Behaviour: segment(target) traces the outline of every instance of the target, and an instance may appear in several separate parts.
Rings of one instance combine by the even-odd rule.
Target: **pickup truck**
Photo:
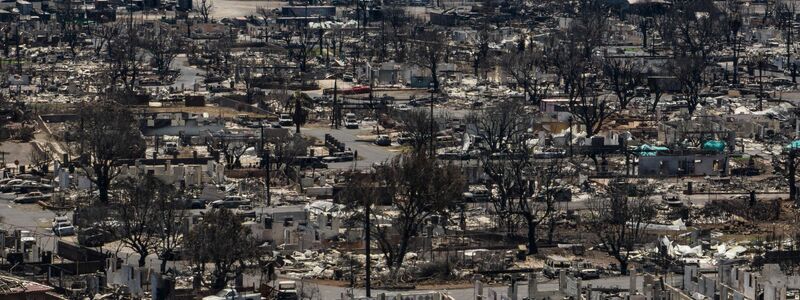
[[[222,290],[214,295],[208,296],[201,298],[204,300],[259,300],[266,299],[258,293],[243,294],[239,292],[232,288],[228,288]]]

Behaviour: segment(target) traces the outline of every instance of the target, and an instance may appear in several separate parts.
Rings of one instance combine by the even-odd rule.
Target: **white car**
[[[358,129],[359,127],[359,123],[357,119],[355,114],[351,113],[347,113],[345,116],[345,127],[349,129]]]
[[[56,216],[53,221],[52,224],[52,228],[56,228],[59,225],[63,224],[67,224],[71,225],[71,223],[67,216]]]
[[[38,201],[47,199],[51,197],[51,194],[46,194],[39,192],[31,192],[17,197],[13,200],[15,203],[22,204],[29,204],[38,202]]]
[[[204,300],[260,300],[265,298],[261,297],[260,293],[239,293],[236,289],[232,288],[228,288],[220,291],[215,295],[208,296],[201,298]]]

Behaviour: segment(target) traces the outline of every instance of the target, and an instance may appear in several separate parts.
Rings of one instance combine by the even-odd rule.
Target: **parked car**
[[[46,191],[54,189],[52,185],[42,183],[35,181],[26,180],[20,184],[13,186],[13,191],[19,193],[26,193],[34,191]]]
[[[250,203],[250,202],[239,196],[229,196],[222,200],[217,200],[210,203],[213,208],[237,208],[242,205],[246,205]]]
[[[112,233],[104,229],[97,227],[89,227],[77,231],[77,239],[79,244],[84,246],[91,247],[99,247],[113,240],[114,238]]]
[[[581,269],[576,276],[577,277],[583,280],[598,279],[600,276],[599,271],[596,269]]]
[[[777,79],[773,79],[771,83],[774,86],[789,86],[793,85],[792,81],[788,79],[784,78],[775,78]]]
[[[410,134],[406,133],[401,133],[401,135],[397,138],[397,142],[402,145],[410,143],[414,141],[414,139]]]
[[[53,229],[54,234],[58,236],[70,236],[75,234],[75,228],[69,223],[61,223],[63,224],[59,224],[55,227]]]
[[[188,201],[188,205],[187,205],[189,209],[205,209],[207,204],[205,200],[201,199],[191,199]]]
[[[379,135],[374,142],[376,145],[381,146],[390,146],[391,144],[391,140],[389,136],[387,135]]]
[[[13,200],[15,203],[24,204],[28,204],[35,203],[41,200],[44,200],[50,197],[50,194],[44,194],[41,192],[35,191],[37,192],[31,192],[17,197]]]
[[[71,224],[71,223],[68,217],[64,216],[56,216],[53,221],[52,224],[52,228],[56,228],[58,225],[63,224]]]
[[[348,129],[358,129],[359,127],[359,123],[357,119],[355,114],[351,113],[347,113],[345,116],[345,127]]]
[[[49,190],[53,189],[52,185],[40,183],[40,182],[29,180],[14,179],[9,181],[4,185],[0,187],[0,192],[8,193],[12,192],[19,193],[26,193],[34,191]]]
[[[20,174],[14,177],[17,179],[32,181],[39,181],[40,179],[40,177],[32,174]]]
[[[254,209],[251,205],[240,205],[235,211],[234,213],[239,216],[246,218],[254,218],[256,217],[256,213]]]
[[[165,145],[164,149],[164,153],[167,154],[171,155],[174,154],[178,154],[178,144],[174,142],[167,142]]]
[[[665,194],[663,195],[662,196],[662,202],[667,205],[671,207],[679,207],[684,205],[683,201],[682,201],[678,195],[672,194]]]
[[[201,298],[204,300],[258,300],[263,299],[260,293],[239,293],[236,289],[232,288],[227,288],[220,291],[215,295],[208,296]]]
[[[444,160],[466,160],[471,158],[471,155],[462,151],[445,151],[447,152],[437,154],[437,158]]]
[[[545,277],[552,278],[556,278],[561,270],[568,271],[572,266],[572,261],[564,257],[556,255],[549,255],[545,261],[545,265],[543,269],[543,273]]]
[[[334,155],[328,156],[323,158],[322,161],[326,163],[341,162],[345,162],[354,160],[354,156],[353,152],[347,151],[343,151],[345,152],[336,152],[332,154]]]
[[[462,193],[465,202],[484,202],[490,200],[491,192],[487,189],[482,187],[480,188],[476,188],[470,187],[467,192]]]
[[[3,192],[10,192],[14,190],[15,188],[23,183],[23,180],[19,179],[13,179],[3,184],[5,185],[0,186],[0,191]]]
[[[431,100],[429,99],[431,98],[424,98],[422,99],[414,99],[409,101],[408,104],[409,105],[413,107],[417,107],[429,104]]]
[[[283,113],[285,114],[280,114],[278,123],[282,126],[292,126],[293,124],[293,119],[291,115],[289,114],[287,114]]]
[[[322,162],[320,158],[312,156],[300,156],[293,159],[291,164],[299,166],[301,168],[306,168],[325,169],[328,167],[327,164]]]
[[[278,284],[276,299],[283,300],[294,300],[298,299],[297,287],[295,281],[280,281]]]

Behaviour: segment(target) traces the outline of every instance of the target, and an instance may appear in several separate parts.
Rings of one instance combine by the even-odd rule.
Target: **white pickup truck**
[[[208,296],[201,298],[204,300],[262,300],[266,299],[258,293],[242,294],[232,288],[227,288],[220,291],[215,295]]]

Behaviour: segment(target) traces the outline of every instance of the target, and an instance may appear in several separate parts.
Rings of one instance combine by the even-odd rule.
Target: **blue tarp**
[[[660,151],[666,151],[670,150],[666,147],[658,146],[653,146],[646,144],[639,146],[635,149],[638,151],[639,156],[656,156],[657,152]]]

